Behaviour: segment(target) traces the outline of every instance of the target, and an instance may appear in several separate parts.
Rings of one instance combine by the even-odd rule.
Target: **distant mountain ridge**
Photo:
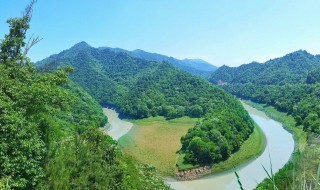
[[[261,84],[265,85],[272,84],[297,83],[304,83],[309,72],[314,69],[320,66],[320,55],[312,55],[304,50],[300,50],[295,52],[288,54],[282,57],[270,60],[264,63],[253,62],[251,63],[242,65],[238,67],[233,67],[223,66],[219,68],[209,77],[209,81],[215,84],[221,83],[236,84],[250,83],[257,84]]]
[[[126,50],[119,48],[101,47],[98,49],[109,49],[113,51],[118,53],[120,52],[124,52],[128,54],[133,56],[151,61],[162,62],[162,61],[166,61],[170,63],[175,67],[195,75],[203,78],[207,78],[210,74],[214,72],[218,67],[215,66],[201,59],[185,59],[181,60],[176,58],[156,53],[152,53],[144,51],[145,50],[138,49],[131,51]]]

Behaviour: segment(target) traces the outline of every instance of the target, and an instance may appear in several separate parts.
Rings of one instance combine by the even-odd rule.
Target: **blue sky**
[[[314,0],[231,0],[108,0],[38,0],[35,7],[30,29],[27,35],[36,34],[44,39],[30,51],[29,56],[32,61],[38,61],[50,55],[64,50],[81,41],[85,41],[93,47],[107,46],[112,47],[117,47],[130,50],[141,49],[180,58],[200,58],[218,66],[224,65],[235,66],[253,61],[263,62],[273,58],[279,57],[291,52],[302,49],[314,54],[320,54],[320,0]],[[0,39],[8,30],[6,18],[20,16],[24,8],[28,4],[29,0],[0,0]]]

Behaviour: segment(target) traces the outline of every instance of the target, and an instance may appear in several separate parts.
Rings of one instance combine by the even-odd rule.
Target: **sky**
[[[175,57],[180,59],[187,58],[199,58],[218,66],[226,65],[231,66],[237,66],[254,61],[263,62],[302,49],[314,54],[320,54],[320,0],[314,0],[173,0],[38,0],[35,6],[28,36],[32,35],[39,36],[44,39],[31,49],[28,55],[33,62],[38,61],[69,48],[79,42],[84,41],[94,47],[116,47],[129,50],[140,49]],[[6,22],[8,18],[21,16],[23,11],[29,0],[0,0],[0,40],[8,31],[8,26]]]

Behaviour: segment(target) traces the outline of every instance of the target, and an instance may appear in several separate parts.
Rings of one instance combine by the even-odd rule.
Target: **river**
[[[237,168],[237,173],[239,174],[242,185],[245,190],[254,189],[258,183],[268,176],[263,169],[262,165],[270,172],[270,159],[271,157],[272,169],[274,173],[281,169],[290,158],[294,150],[294,143],[293,136],[283,128],[280,123],[269,118],[264,113],[244,104],[245,109],[248,111],[251,117],[259,126],[265,134],[267,141],[266,147],[263,153],[256,159],[244,165]],[[210,175],[196,180],[188,181],[178,181],[171,179],[167,179],[167,182],[176,190],[224,190],[233,190],[240,189],[235,175],[233,171],[226,171],[226,172],[214,175]]]
[[[129,132],[133,125],[132,123],[122,120],[119,118],[119,114],[113,109],[107,108],[103,108],[103,110],[105,114],[108,118],[108,121],[110,125],[110,128],[105,132],[115,140],[117,140],[128,132]]]
[[[274,173],[281,169],[290,158],[294,150],[294,141],[292,135],[284,129],[280,123],[273,120],[266,116],[264,113],[244,104],[245,109],[248,111],[253,120],[257,123],[264,133],[266,137],[267,143],[265,150],[259,157],[248,163],[237,168],[237,171],[240,177],[241,182],[245,190],[249,190],[255,188],[257,184],[267,177],[262,165],[270,172],[270,159],[271,157],[272,167]],[[237,180],[233,171],[227,171],[222,173],[213,175],[209,175],[199,179],[190,181],[177,181],[173,179],[166,179],[166,181],[170,186],[176,190],[233,190],[240,189]],[[107,132],[113,139],[117,140],[128,132],[132,128],[133,124],[129,122],[119,119],[118,113],[111,109],[104,108],[104,112],[107,116],[111,125],[111,126]]]

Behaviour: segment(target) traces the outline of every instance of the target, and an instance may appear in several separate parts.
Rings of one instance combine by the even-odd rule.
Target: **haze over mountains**
[[[217,67],[201,59],[184,59],[182,60],[167,56],[156,53],[152,53],[144,51],[139,49],[131,51],[126,50],[119,48],[100,47],[99,49],[109,49],[115,52],[124,52],[135,57],[141,58],[146,60],[159,62],[166,61],[170,63],[174,66],[180,69],[198,76],[204,78],[206,78],[217,69]]]

